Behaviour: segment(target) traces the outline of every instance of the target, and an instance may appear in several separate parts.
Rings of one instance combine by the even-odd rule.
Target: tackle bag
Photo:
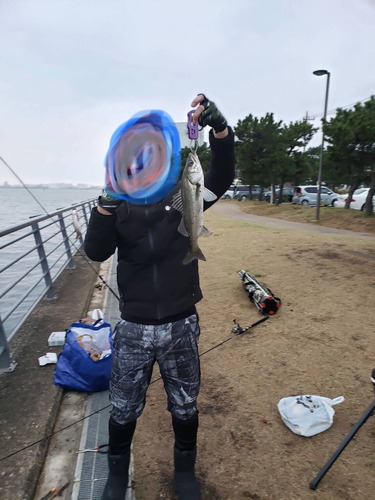
[[[92,325],[88,325],[78,322],[71,325],[68,330],[66,336],[66,341],[58,359],[54,374],[54,381],[56,385],[68,390],[73,390],[85,392],[100,392],[108,389],[112,366],[113,347],[112,340],[112,332],[110,324],[103,319],[99,319]]]
[[[331,406],[344,402],[344,397],[338,397],[333,399],[317,396],[302,395],[302,396],[287,397],[280,400],[278,404],[278,409],[284,423],[296,434],[309,437],[324,431],[331,427],[335,412]]]

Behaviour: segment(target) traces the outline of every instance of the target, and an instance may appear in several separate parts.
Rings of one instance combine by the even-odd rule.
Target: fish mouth
[[[199,162],[199,160],[197,154],[194,152],[190,152],[188,156],[187,161],[188,166],[193,166],[198,164]]]

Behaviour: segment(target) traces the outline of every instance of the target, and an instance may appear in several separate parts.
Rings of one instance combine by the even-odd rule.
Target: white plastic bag
[[[104,317],[103,313],[101,309],[94,309],[92,313],[92,318],[95,322],[96,321],[99,319],[104,319]]]
[[[109,338],[111,335],[111,328],[110,324],[106,324],[103,317],[103,322],[100,318],[92,325],[87,325],[79,323],[75,323],[70,326],[70,331],[83,348],[89,351],[92,351],[100,354],[111,349]]]
[[[296,434],[309,437],[324,431],[331,427],[335,412],[331,406],[344,402],[344,397],[339,397],[331,399],[314,395],[303,395],[301,396],[288,397],[280,400],[278,404],[278,409],[284,423]]]

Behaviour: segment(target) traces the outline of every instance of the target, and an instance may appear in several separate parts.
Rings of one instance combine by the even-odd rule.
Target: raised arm
[[[204,210],[207,209],[220,199],[233,182],[235,171],[234,167],[235,163],[234,148],[234,135],[232,129],[228,126],[228,134],[223,138],[217,138],[217,135],[211,130],[209,135],[211,150],[211,168],[205,175],[205,186],[217,196],[217,199],[213,202],[204,202]]]
[[[116,221],[117,217],[114,210],[112,213],[99,206],[92,209],[91,215],[84,243],[84,250],[88,257],[94,261],[102,262],[108,259],[115,251],[117,246],[116,227]]]
[[[203,127],[207,125],[212,127],[209,136],[211,151],[211,168],[205,175],[205,186],[218,197],[214,202],[204,202],[204,210],[213,205],[225,192],[230,186],[234,178],[235,173],[234,168],[235,161],[234,150],[234,135],[232,129],[227,125],[227,121],[218,109],[214,102],[210,101],[204,94],[199,94],[192,102],[193,107],[199,105],[193,116],[193,123],[197,122]]]

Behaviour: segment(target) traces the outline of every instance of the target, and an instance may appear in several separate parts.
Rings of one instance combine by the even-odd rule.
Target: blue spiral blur
[[[118,127],[111,137],[110,145],[105,158],[105,182],[107,194],[113,198],[125,200],[134,204],[149,204],[157,202],[164,198],[175,186],[179,177],[181,161],[181,150],[179,133],[170,115],[162,110],[148,110],[136,113],[129,120]]]

